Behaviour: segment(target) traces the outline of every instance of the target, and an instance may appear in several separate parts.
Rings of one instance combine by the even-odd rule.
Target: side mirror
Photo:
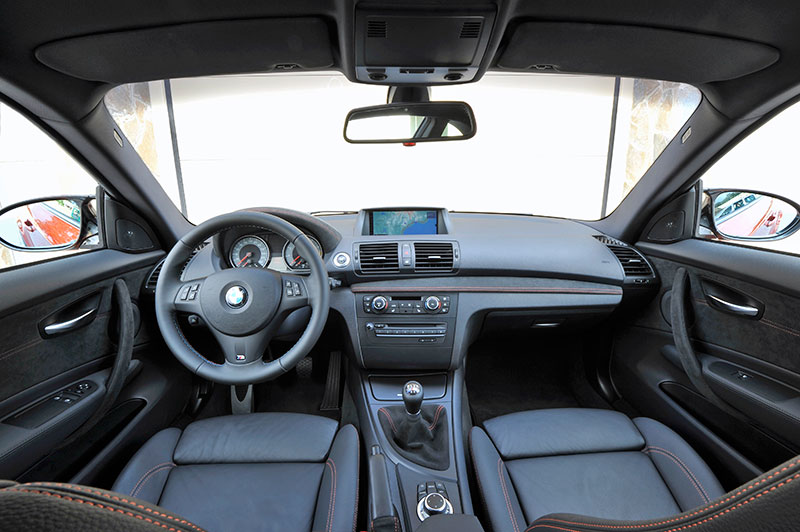
[[[757,191],[739,190],[715,190],[706,190],[708,198],[704,207],[704,215],[715,235],[724,240],[756,241],[779,240],[794,234],[800,227],[800,205],[786,198]]]
[[[0,209],[0,243],[13,250],[30,252],[67,250],[77,248],[88,238],[93,235],[88,234],[87,226],[97,223],[88,203],[94,198],[88,197],[54,197],[22,202]]]
[[[418,142],[465,140],[475,136],[476,128],[474,113],[469,105],[463,102],[425,102],[421,103],[395,103],[355,109],[347,115],[344,128],[344,138],[349,143],[397,143],[414,144]]]

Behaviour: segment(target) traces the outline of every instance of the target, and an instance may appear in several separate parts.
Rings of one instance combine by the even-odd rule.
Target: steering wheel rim
[[[218,216],[200,224],[180,239],[172,248],[164,261],[155,290],[155,303],[157,322],[166,344],[176,358],[188,369],[199,376],[217,383],[236,385],[253,384],[274,379],[291,369],[310,352],[322,333],[328,316],[330,297],[327,273],[324,263],[305,234],[292,224],[276,216],[252,211],[240,211]],[[194,249],[215,234],[235,227],[250,227],[273,232],[293,243],[310,266],[310,275],[281,273],[259,268],[234,268],[221,270],[203,278],[181,281],[180,277],[184,266]],[[264,362],[261,358],[273,334],[289,313],[308,304],[312,309],[310,320],[304,332],[294,346],[276,360]],[[191,345],[183,334],[177,320],[177,312],[187,312],[199,315],[222,347],[225,358],[224,364],[213,363]],[[297,287],[301,295],[293,295]],[[228,291],[234,292],[229,301]]]

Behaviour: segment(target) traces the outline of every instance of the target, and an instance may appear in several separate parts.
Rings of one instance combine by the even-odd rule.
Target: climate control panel
[[[405,295],[401,296],[376,294],[362,296],[362,308],[365,314],[414,314],[418,315],[433,314],[449,314],[451,307],[451,296],[442,294],[426,294],[419,296],[415,295],[411,296]]]

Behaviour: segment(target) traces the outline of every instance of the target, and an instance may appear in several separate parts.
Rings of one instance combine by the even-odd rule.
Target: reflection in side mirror
[[[426,102],[422,103],[396,103],[356,109],[350,112],[345,120],[344,139],[351,143],[407,143],[455,140],[465,140],[474,136],[476,129],[474,114],[468,104],[461,102]]]
[[[787,237],[797,231],[800,226],[800,206],[785,198],[754,191],[732,190],[714,190],[707,192],[712,200],[710,205],[713,215],[714,230],[721,238],[736,240],[775,240]]]
[[[0,242],[7,247],[19,251],[51,251],[69,249],[78,245],[82,232],[83,198],[54,198],[12,205],[0,211]]]

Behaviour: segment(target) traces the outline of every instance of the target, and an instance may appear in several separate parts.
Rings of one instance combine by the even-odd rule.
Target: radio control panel
[[[354,294],[357,313],[357,337],[360,359],[366,369],[395,369],[438,370],[447,369],[450,364],[457,320],[458,294],[433,291],[419,291],[405,292],[376,290],[375,292]]]
[[[365,314],[384,314],[397,315],[410,314],[415,315],[438,314],[448,314],[451,310],[451,296],[442,294],[426,294],[419,296],[402,296],[376,294],[362,296],[362,309]]]

